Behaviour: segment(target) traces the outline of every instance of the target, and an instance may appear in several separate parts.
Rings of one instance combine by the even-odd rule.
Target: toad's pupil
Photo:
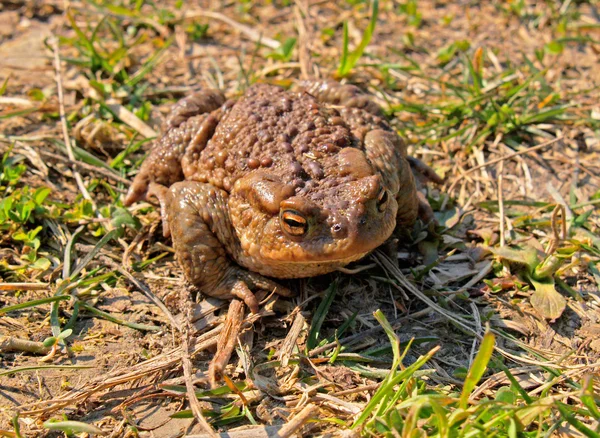
[[[304,223],[294,220],[295,219],[286,218],[285,220],[287,224],[291,227],[297,227],[299,228],[304,226]]]

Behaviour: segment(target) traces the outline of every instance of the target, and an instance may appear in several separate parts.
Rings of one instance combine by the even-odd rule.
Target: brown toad
[[[167,120],[164,133],[142,166],[126,198],[128,205],[151,194],[158,197],[161,204],[165,234],[171,234],[177,256],[188,280],[208,295],[226,299],[241,298],[253,312],[258,312],[258,303],[251,289],[263,289],[285,294],[289,291],[264,277],[287,278],[309,277],[333,271],[363,257],[386,241],[397,227],[409,227],[420,214],[431,213],[427,204],[419,200],[411,168],[423,172],[423,165],[406,156],[406,146],[384,119],[382,110],[356,87],[329,81],[308,83],[297,93],[269,85],[254,85],[237,101],[227,101],[219,91],[202,91],[177,102]]]

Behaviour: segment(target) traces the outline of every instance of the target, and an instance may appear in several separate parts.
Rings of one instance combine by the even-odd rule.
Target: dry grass
[[[179,436],[203,433],[209,428],[235,436],[348,434],[394,436],[600,436],[600,292],[600,214],[600,125],[599,14],[596,1],[492,2],[380,1],[375,21],[373,4],[362,2],[241,2],[187,6],[174,2],[70,2],[66,11],[63,3],[0,2],[0,145],[4,153],[0,174],[0,273],[0,436],[55,436],[103,433],[112,436]],[[294,299],[269,298],[259,315],[246,315],[237,353],[227,370],[228,383],[214,390],[208,389],[207,368],[221,331],[226,303],[192,298],[194,292],[183,282],[168,241],[162,238],[158,212],[148,203],[125,209],[120,201],[172,102],[197,88],[218,87],[233,97],[258,80],[288,86],[301,77],[334,77],[360,85],[379,101],[400,133],[411,143],[411,153],[431,165],[447,182],[426,193],[440,223],[435,231],[416,227],[394,261],[381,251],[338,274],[287,283],[299,295]]]

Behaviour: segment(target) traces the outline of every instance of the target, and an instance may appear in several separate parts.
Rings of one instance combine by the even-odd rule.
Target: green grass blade
[[[495,342],[495,337],[493,333],[488,331],[484,336],[479,350],[472,364],[465,381],[460,399],[460,406],[462,409],[466,409],[470,395],[486,370],[489,361],[493,353]]]
[[[73,328],[76,322],[79,315],[80,303],[77,299],[73,304],[73,308],[71,316],[68,321],[66,325],[64,327],[65,330]]]
[[[372,0],[372,8],[371,17],[368,25],[364,32],[360,43],[356,50],[352,53],[351,58],[352,68],[356,64],[362,55],[363,55],[364,51],[370,42],[375,31],[378,16],[379,2],[378,0]]]
[[[568,108],[573,105],[561,105],[561,106],[550,108],[546,110],[522,117],[520,121],[521,124],[530,124],[543,122],[557,117],[564,114]]]
[[[82,225],[76,229],[74,233],[72,233],[67,242],[64,253],[63,275],[63,279],[70,277],[72,259],[71,255],[73,246],[76,240],[79,236],[85,229],[85,225]]]
[[[129,155],[135,152],[141,148],[144,144],[153,140],[153,139],[149,138],[145,138],[134,142],[132,139],[132,142],[111,161],[109,166],[113,169],[117,169],[123,165],[125,159]]]
[[[527,404],[532,404],[533,400],[525,390],[519,383],[515,378],[510,371],[505,365],[498,361],[497,365],[505,374],[515,389],[516,389]]]
[[[109,241],[121,235],[122,231],[121,229],[113,229],[104,236],[98,242],[95,246],[77,266],[71,274],[69,278],[73,279],[81,272],[98,253]]]
[[[3,96],[6,91],[9,79],[10,79],[10,75],[8,76],[7,76],[2,85],[1,87],[0,85],[0,96]]]
[[[133,329],[147,331],[159,331],[164,329],[158,326],[142,324],[135,323],[131,323],[127,321],[117,318],[106,312],[99,310],[92,306],[82,302],[81,307],[95,315],[117,324],[125,326]]]
[[[473,87],[476,96],[480,96],[482,87],[481,80],[479,73],[475,69],[471,59],[468,56],[464,55],[464,63],[466,64],[473,83]]]
[[[582,389],[583,393],[580,397],[582,402],[590,412],[593,417],[600,422],[600,411],[597,403],[594,398],[595,397],[593,385],[593,380],[591,376],[585,378],[582,385]]]
[[[348,27],[347,22],[343,22],[343,36],[342,49],[342,53],[340,61],[340,64],[338,68],[338,76],[343,76],[344,72],[348,71],[347,64],[348,66],[348,47],[349,43],[348,32]]]
[[[17,438],[22,438],[22,436],[20,432],[19,414],[18,412],[11,418],[11,423],[13,427],[14,432],[14,436]]]
[[[38,108],[36,107],[31,107],[33,108],[28,108],[11,112],[10,113],[0,114],[0,120],[8,119],[13,117],[17,117],[27,115],[34,112],[38,110]]]
[[[363,54],[366,48],[370,42],[374,33],[376,27],[378,15],[379,4],[379,0],[373,0],[372,3],[371,17],[368,25],[363,34],[361,41],[358,46],[351,54],[347,55],[348,37],[347,23],[344,23],[344,31],[343,52],[346,51],[346,57],[342,52],[342,58],[343,62],[340,63],[340,67],[338,70],[338,74],[341,78],[347,76],[354,67]]]
[[[141,81],[156,65],[163,57],[166,52],[172,43],[175,37],[172,37],[167,40],[163,46],[150,57],[138,71],[134,73],[131,77],[126,83],[126,86],[133,87]]]
[[[321,327],[328,312],[330,306],[337,291],[337,282],[333,282],[328,289],[315,314],[314,314],[306,346],[308,352],[309,351],[316,347],[320,332]]]
[[[506,96],[510,98],[507,102],[507,106],[512,106],[518,97],[521,91],[528,87],[531,83],[536,81],[542,78],[546,74],[548,69],[545,69],[541,71],[532,76],[529,76],[522,84],[518,85],[510,90],[507,91]]]
[[[75,158],[82,161],[87,164],[104,168],[111,171],[115,173],[115,175],[119,176],[121,175],[108,165],[105,161],[100,159],[94,155],[87,151],[74,144],[73,143],[72,147]],[[66,147],[62,141],[54,139],[48,140],[51,142],[66,155],[67,151]]]
[[[392,327],[383,313],[378,309],[374,314],[374,316],[383,328],[390,341],[392,347],[393,355],[393,362],[392,371],[396,370],[400,364],[401,359],[400,344],[400,340],[394,331]]]
[[[49,369],[93,369],[93,366],[73,365],[40,365],[42,366],[37,366],[21,367],[8,370],[0,372],[0,376],[5,376],[23,372],[32,371],[44,370]]]
[[[561,414],[562,418],[568,422],[572,426],[581,433],[586,436],[590,438],[600,438],[600,433],[594,431],[589,428],[576,418],[574,413],[571,411],[571,407],[560,402],[556,402],[556,406]]]
[[[0,308],[0,314],[2,314],[17,310],[33,307],[44,304],[57,302],[60,301],[68,300],[72,297],[64,295],[54,296],[26,302],[2,308]]]
[[[84,433],[100,435],[104,436],[109,434],[106,432],[93,425],[77,421],[61,421],[49,420],[43,423],[43,427],[49,430],[66,432],[67,436],[75,433]]]
[[[71,13],[71,11],[67,11],[67,18],[72,28],[75,32],[78,38],[79,38],[79,42],[84,44],[87,49],[89,53],[87,54],[91,59],[91,66],[93,69],[95,63],[97,64],[98,60],[101,59],[94,46],[92,41],[86,36],[84,32],[80,29]]]

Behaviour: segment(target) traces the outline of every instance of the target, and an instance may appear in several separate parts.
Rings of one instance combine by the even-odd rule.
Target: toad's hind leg
[[[190,155],[197,158],[197,152],[201,151],[212,136],[218,122],[218,117],[210,113],[221,107],[225,101],[223,94],[217,90],[203,90],[182,99],[174,105],[165,123],[163,133],[156,142],[148,157],[144,161],[130,188],[125,199],[125,205],[130,205],[139,200],[145,199],[148,193],[149,184],[155,183],[167,186],[184,179],[184,168],[182,164],[185,155]]]
[[[259,309],[259,304],[251,289],[260,289],[284,295],[289,295],[289,290],[258,274],[246,270],[238,266],[230,259],[230,255],[236,254],[240,249],[228,214],[227,193],[209,184],[189,181],[173,184],[164,197],[166,217],[177,257],[187,279],[199,288],[201,292],[207,295],[223,299],[240,298],[255,314]]]

